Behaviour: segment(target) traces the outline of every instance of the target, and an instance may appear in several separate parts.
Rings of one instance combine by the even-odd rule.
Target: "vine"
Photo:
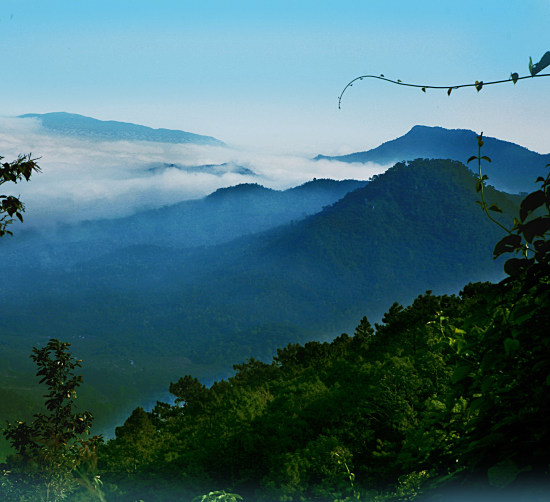
[[[419,88],[424,92],[428,89],[440,89],[447,90],[447,94],[450,95],[452,90],[467,87],[475,87],[478,92],[485,86],[511,82],[515,84],[520,80],[541,77],[549,77],[550,73],[540,74],[541,71],[550,65],[550,50],[543,55],[538,63],[533,65],[531,57],[529,60],[529,70],[530,74],[525,76],[521,76],[516,72],[511,73],[510,78],[485,82],[477,80],[473,83],[440,86],[419,84],[408,83],[398,79],[394,80],[386,77],[384,74],[378,75],[362,75],[355,78],[346,85],[338,98],[338,108],[341,109],[341,102],[344,94],[349,87],[352,87],[355,82],[370,78],[381,80],[397,85],[410,87]]]

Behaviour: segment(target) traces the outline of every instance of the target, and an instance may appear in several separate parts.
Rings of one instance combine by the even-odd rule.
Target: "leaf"
[[[499,256],[504,253],[515,251],[517,249],[521,246],[521,236],[516,234],[510,234],[501,239],[495,246],[493,253],[495,258]]]
[[[453,372],[452,379],[451,379],[453,384],[454,384],[462,380],[468,376],[471,370],[470,366],[456,366]]]
[[[520,230],[523,234],[526,241],[531,243],[535,237],[539,236],[543,236],[546,232],[550,231],[550,217],[546,216],[536,218],[521,226]]]
[[[488,210],[501,213],[503,212],[502,209],[495,204],[490,204],[492,205],[488,207]]]
[[[518,73],[515,72],[510,75],[512,76],[510,76],[514,84],[518,83],[517,82],[519,77]]]
[[[487,472],[489,483],[493,486],[499,488],[503,488],[513,482],[516,478],[520,471],[517,465],[511,459],[506,459],[490,467]]]
[[[480,409],[485,403],[485,399],[482,397],[481,397],[473,400],[470,404],[469,408],[472,413]]]
[[[487,160],[485,161],[491,162],[491,159],[487,156],[482,156],[481,159],[483,160]]]
[[[505,273],[512,277],[516,277],[528,269],[532,265],[532,261],[528,259],[512,258],[507,260],[504,265],[504,269]]]
[[[518,350],[520,346],[520,344],[519,340],[512,338],[506,338],[504,341],[504,346],[505,352],[508,357],[509,354]]]
[[[478,146],[481,147],[482,147],[484,143],[483,142],[483,133],[482,131],[478,137],[477,135]]]
[[[539,61],[539,62],[534,65],[532,65],[531,57],[530,59],[530,63],[529,67],[531,75],[533,76],[539,73],[548,66],[550,65],[550,51],[547,51],[542,57]]]
[[[530,213],[539,207],[545,204],[545,193],[541,190],[533,192],[526,196],[521,203],[519,215],[522,223]]]
[[[479,179],[476,183],[476,192],[480,192],[482,188],[483,184],[481,180],[480,182]]]
[[[467,160],[467,164],[468,163],[474,160],[480,158],[476,156],[472,156]]]

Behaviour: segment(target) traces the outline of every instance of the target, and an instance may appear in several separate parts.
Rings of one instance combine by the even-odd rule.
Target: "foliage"
[[[345,334],[328,343],[291,344],[279,350],[270,365],[253,359],[235,366],[235,375],[208,388],[189,375],[170,385],[176,404],[159,403],[151,412],[138,411],[145,421],[155,425],[148,434],[149,456],[141,465],[139,473],[131,474],[121,483],[139,484],[142,475],[170,478],[182,493],[203,492],[211,485],[226,486],[252,500],[410,500],[462,486],[513,493],[540,495],[537,482],[549,483],[550,474],[547,453],[548,435],[550,346],[547,335],[550,307],[549,248],[549,178],[540,178],[541,189],[524,198],[513,226],[495,248],[495,257],[507,251],[523,255],[505,262],[506,279],[499,284],[483,283],[466,285],[459,296],[436,296],[427,291],[406,308],[395,302],[374,329],[364,316],[351,337]],[[136,453],[140,443],[124,442],[132,427],[128,421],[101,453],[108,477]],[[476,182],[482,209],[492,217],[500,208],[487,202],[486,178],[480,172]],[[488,159],[481,155],[482,136],[478,137],[478,162]],[[123,443],[131,448],[126,454],[120,447]]]
[[[0,156],[0,185],[10,182],[16,183],[24,179],[28,182],[33,172],[41,171],[35,161],[39,159],[33,159],[31,154],[26,155],[20,155],[14,162],[1,162],[5,158]],[[14,221],[13,216],[22,222],[23,220],[22,212],[24,212],[24,205],[19,198],[11,195],[0,195],[0,237],[7,235],[13,235],[13,233],[5,228]]]
[[[544,54],[537,64],[533,64],[531,58],[529,60],[529,75],[520,77],[517,72],[511,73],[509,78],[505,79],[487,82],[479,81],[472,83],[456,85],[451,85],[439,86],[420,84],[413,84],[404,82],[399,79],[395,80],[387,78],[383,75],[363,75],[355,78],[347,84],[341,93],[338,99],[338,107],[341,108],[342,97],[348,88],[353,86],[356,81],[360,81],[364,79],[371,78],[382,80],[396,85],[419,88],[424,92],[428,89],[446,89],[449,96],[454,89],[469,87],[474,87],[479,92],[485,86],[511,82],[515,84],[520,80],[537,77],[548,77],[550,74],[540,74],[541,71],[550,65],[550,51]]]
[[[192,502],[237,502],[243,498],[240,495],[226,492],[222,490],[223,491],[214,491],[204,495],[194,498]]]
[[[99,437],[85,438],[89,433],[93,417],[88,411],[77,413],[74,409],[74,401],[77,396],[77,389],[82,381],[82,377],[74,374],[76,368],[81,367],[81,361],[73,358],[68,349],[71,344],[52,339],[42,348],[33,348],[31,356],[38,368],[37,375],[48,387],[48,391],[45,395],[45,412],[36,413],[31,423],[20,422],[8,423],[3,433],[10,442],[16,453],[8,461],[4,473],[5,487],[7,492],[3,494],[6,500],[11,500],[11,491],[16,500],[23,496],[27,500],[51,501],[64,499],[78,487],[80,479],[87,487],[97,491],[99,479],[92,472],[95,459],[95,451],[101,439]]]

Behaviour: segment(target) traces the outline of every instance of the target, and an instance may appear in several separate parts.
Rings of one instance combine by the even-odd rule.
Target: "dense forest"
[[[450,500],[477,497],[481,500],[548,500],[550,485],[548,452],[550,400],[550,340],[547,333],[550,320],[550,176],[539,178],[540,188],[523,199],[513,225],[494,247],[494,255],[515,254],[504,263],[505,279],[498,283],[474,283],[464,286],[459,295],[434,295],[428,290],[406,307],[395,302],[374,327],[365,316],[351,334],[343,334],[330,342],[292,343],[278,350],[271,363],[250,358],[234,367],[234,375],[208,387],[189,374],[169,384],[173,403],[158,402],[150,412],[137,407],[109,441],[82,436],[91,426],[91,414],[74,410],[74,397],[82,379],[74,373],[81,363],[68,352],[68,345],[52,339],[43,349],[34,348],[32,357],[49,389],[45,409],[32,423],[14,422],[4,430],[16,451],[2,467],[1,492],[4,501],[58,500],[161,501],[188,500],[217,489],[202,500],[231,500],[230,492],[240,493],[245,500],[320,501],[365,500]],[[501,208],[487,205],[481,179],[477,186],[482,208],[498,212]],[[469,253],[465,247],[456,253]]]
[[[87,383],[79,393],[82,406],[94,413],[96,431],[104,432],[123,419],[137,405],[150,408],[157,399],[167,399],[167,383],[187,373],[207,382],[231,375],[232,364],[252,357],[267,362],[284,345],[315,340],[328,341],[343,332],[352,332],[363,315],[378,323],[393,301],[407,305],[421,292],[429,289],[439,294],[459,291],[466,282],[502,279],[502,262],[492,260],[491,252],[502,230],[481,215],[476,203],[475,177],[463,164],[450,160],[421,159],[399,163],[367,183],[318,180],[281,193],[248,184],[218,191],[203,200],[103,223],[83,224],[42,238],[23,235],[19,230],[12,240],[2,242],[2,256],[10,264],[0,277],[0,287],[9,292],[0,305],[1,342],[8,350],[0,352],[0,395],[11,407],[0,409],[0,420],[11,420],[14,414],[28,420],[41,399],[28,355],[29,347],[46,344],[51,337],[70,342],[75,353],[86,362],[81,371]],[[522,198],[487,188],[487,197],[501,207],[500,222],[511,221]],[[208,246],[188,223],[191,218],[214,236],[233,239]],[[260,229],[264,231],[242,236],[242,228]],[[192,248],[180,247],[188,239]]]

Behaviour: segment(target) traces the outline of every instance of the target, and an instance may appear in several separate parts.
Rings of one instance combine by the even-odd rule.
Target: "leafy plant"
[[[243,499],[239,494],[229,493],[223,490],[219,491],[212,491],[207,494],[201,495],[194,498],[192,502],[237,502],[243,500]]]
[[[33,159],[31,154],[26,155],[20,155],[16,161],[0,163],[0,185],[9,182],[16,183],[24,179],[28,182],[33,172],[39,172],[40,169],[36,163],[37,159]],[[25,210],[24,205],[19,198],[11,195],[0,195],[0,237],[7,235],[13,235],[13,233],[5,228],[14,221],[14,215],[19,221],[23,221],[22,213]],[[0,156],[0,162],[5,158]]]
[[[63,500],[81,484],[75,474],[83,480],[86,469],[94,464],[96,447],[101,440],[100,437],[85,438],[89,433],[93,418],[88,411],[77,413],[74,409],[74,401],[77,396],[77,389],[82,381],[82,376],[74,374],[75,369],[81,366],[81,361],[73,358],[68,349],[70,344],[52,338],[44,348],[33,348],[31,357],[38,367],[37,376],[41,377],[40,384],[45,383],[49,390],[44,396],[47,413],[38,413],[34,415],[34,420],[28,424],[22,421],[8,424],[3,433],[16,451],[16,455],[8,459],[8,474],[6,479],[10,481],[9,488],[20,496],[24,495],[29,500],[38,500],[45,502]],[[99,494],[99,478],[93,475],[93,481],[85,484]]]

